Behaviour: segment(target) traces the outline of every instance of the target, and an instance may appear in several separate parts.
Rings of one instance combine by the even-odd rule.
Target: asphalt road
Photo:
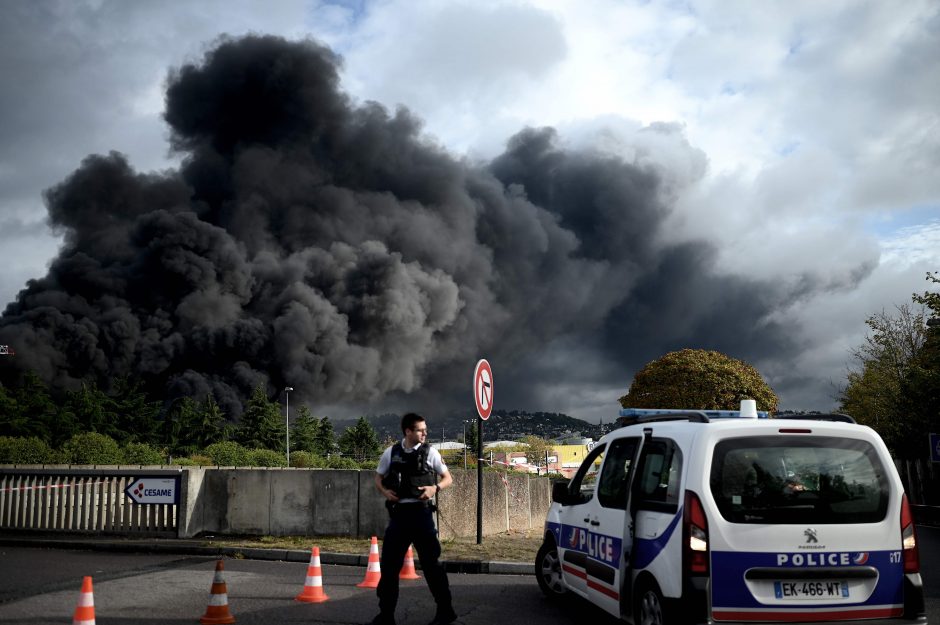
[[[59,625],[70,622],[79,593],[83,574],[94,576],[94,596],[97,625],[195,624],[205,612],[215,566],[214,558],[73,551],[16,547],[0,547],[0,622],[21,625]],[[292,600],[303,588],[307,565],[300,563],[226,559],[224,576],[228,592],[229,608],[239,624],[267,625],[296,622],[311,625],[322,623],[351,624],[368,623],[377,612],[375,590],[357,588],[365,573],[364,567],[328,565],[323,567],[323,587],[330,600],[319,604],[304,604]],[[460,625],[519,624],[581,624],[587,619],[599,625],[613,623],[602,612],[580,602],[559,609],[543,598],[533,576],[469,574],[449,574]],[[397,619],[399,625],[426,624],[434,615],[434,604],[423,580],[403,581]]]
[[[156,554],[136,554],[2,546],[0,550],[0,622],[21,625],[57,625],[70,622],[84,575],[93,575],[97,625],[139,624],[194,624],[204,614],[214,573],[215,558]],[[322,623],[351,624],[368,623],[377,611],[374,590],[355,587],[364,577],[364,567],[323,565],[323,585],[329,601],[318,604],[303,604],[292,600],[303,588],[307,563],[225,559],[229,609],[239,624]],[[589,622],[598,625],[612,625],[615,621],[587,603],[574,601],[560,608],[543,598],[532,575],[449,574],[461,625],[489,625],[493,623],[574,625]],[[940,625],[940,528],[918,527],[929,622]],[[435,607],[423,580],[403,582],[397,618],[400,625],[425,624],[432,618]]]

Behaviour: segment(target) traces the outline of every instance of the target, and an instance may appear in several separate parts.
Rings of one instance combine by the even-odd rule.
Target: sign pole
[[[490,365],[486,359],[480,359],[475,366],[473,377],[473,389],[474,401],[478,416],[477,475],[478,488],[477,497],[477,544],[482,544],[483,492],[483,422],[489,418],[493,406],[494,388],[493,373]]]
[[[483,493],[482,489],[483,479],[483,419],[478,415],[477,427],[478,431],[478,436],[477,455],[478,459],[477,466],[477,479],[478,483],[477,496],[477,514],[476,523],[477,535],[476,542],[478,545],[482,544],[483,508]]]

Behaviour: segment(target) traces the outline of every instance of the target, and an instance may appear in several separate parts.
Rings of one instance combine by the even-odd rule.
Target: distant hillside
[[[540,412],[529,412],[522,410],[494,410],[491,416],[483,425],[484,441],[505,440],[515,440],[527,435],[534,435],[546,438],[554,438],[566,435],[577,435],[597,439],[609,430],[609,423],[601,426],[560,413]],[[444,440],[452,441],[461,439],[464,431],[464,421],[468,421],[466,428],[476,421],[476,414],[469,411],[465,413],[451,414],[438,417],[429,415],[429,437],[432,442]],[[370,415],[366,418],[378,432],[380,440],[396,439],[401,436],[400,425],[400,415],[389,413],[379,415]],[[355,421],[345,421],[337,423],[337,430],[341,431]]]

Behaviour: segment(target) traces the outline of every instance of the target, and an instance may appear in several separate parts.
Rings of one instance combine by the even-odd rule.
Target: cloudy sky
[[[499,360],[494,362],[498,407],[558,411],[589,419],[610,418],[636,367],[674,347],[715,347],[753,363],[778,392],[783,409],[831,409],[835,387],[844,380],[850,349],[864,340],[866,316],[904,303],[927,286],[924,273],[940,269],[940,5],[929,0],[752,2],[591,0],[514,2],[408,1],[149,2],[41,0],[0,3],[0,81],[0,239],[5,261],[0,269],[0,302],[12,302],[29,279],[44,277],[63,240],[64,225],[49,223],[42,192],[68,178],[89,154],[122,153],[135,172],[175,172],[185,155],[170,149],[171,130],[164,118],[167,84],[183,64],[200,64],[222,35],[271,34],[293,41],[311,38],[339,56],[339,87],[354,108],[376,101],[392,116],[403,106],[420,125],[421,141],[462,167],[485,169],[508,188],[525,178],[508,141],[525,129],[554,128],[552,150],[581,158],[610,156],[640,171],[656,171],[660,212],[649,242],[664,250],[696,244],[707,249],[707,270],[652,315],[661,327],[644,326],[664,340],[614,346],[614,351],[637,350],[633,359],[590,348],[600,336],[626,336],[624,314],[640,320],[643,298],[653,299],[655,281],[641,271],[623,283],[633,302],[608,302],[591,341],[559,322],[556,336],[533,333],[528,360],[514,361],[501,381]],[[754,325],[787,336],[765,341],[753,330],[740,332],[740,347],[722,322],[748,306],[746,286],[780,293],[770,309],[766,293],[754,292]],[[685,313],[701,307],[710,311],[684,332]],[[388,386],[400,400],[421,383]],[[363,398],[330,395],[334,410]],[[534,177],[526,198],[540,206]],[[577,218],[559,209],[561,225]],[[615,291],[617,282],[608,277],[598,282]],[[416,368],[437,366],[432,357]]]

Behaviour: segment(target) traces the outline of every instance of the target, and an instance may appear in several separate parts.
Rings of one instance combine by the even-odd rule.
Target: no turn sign
[[[490,365],[486,359],[480,359],[476,365],[473,377],[473,391],[476,408],[481,419],[487,420],[491,414],[493,403],[493,374]]]

